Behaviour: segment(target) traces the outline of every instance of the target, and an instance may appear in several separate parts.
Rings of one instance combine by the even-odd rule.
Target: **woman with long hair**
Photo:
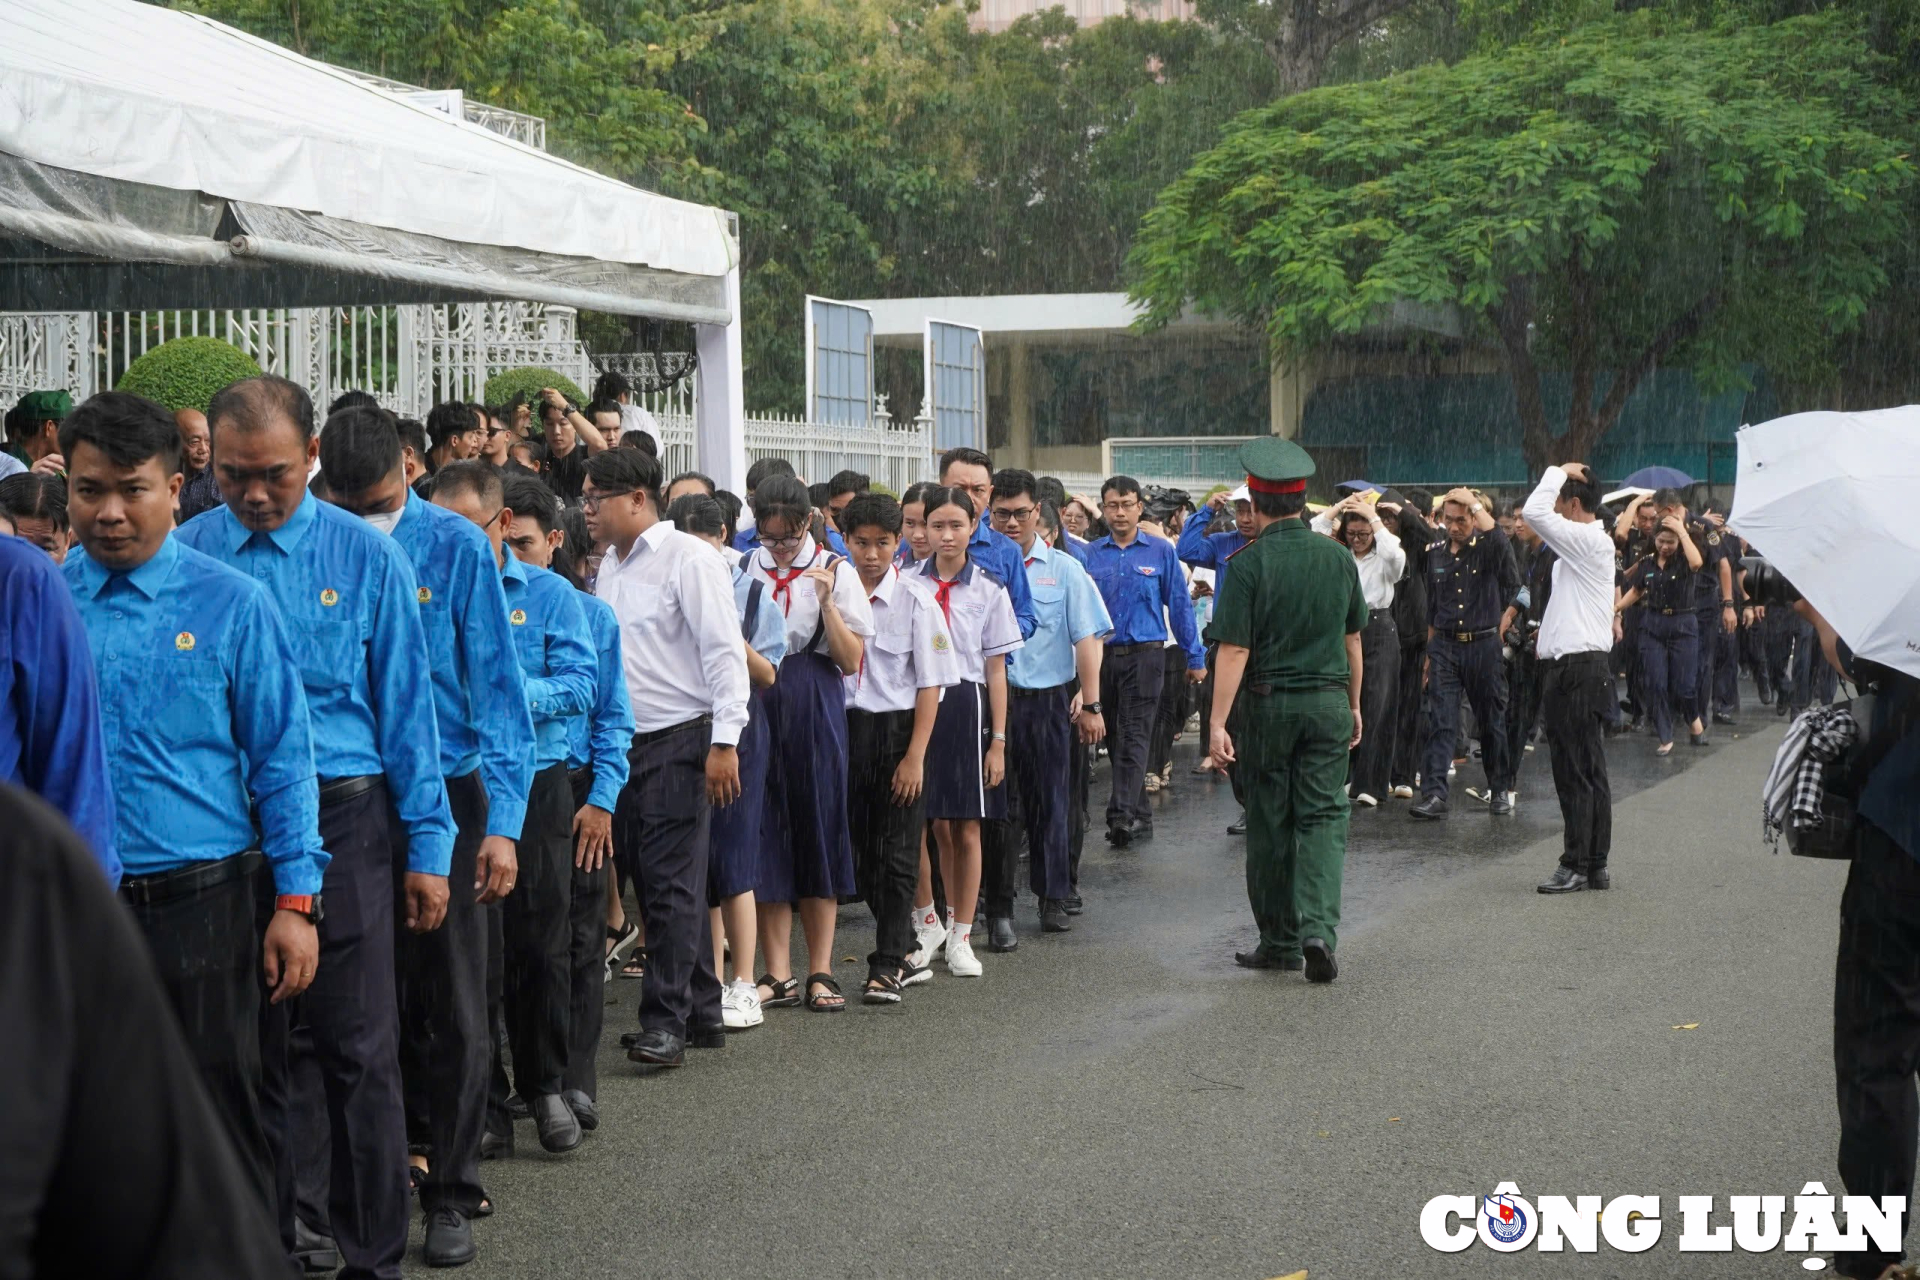
[[[1659,742],[1655,753],[1665,757],[1673,748],[1673,717],[1676,710],[1687,720],[1692,743],[1699,745],[1706,741],[1697,686],[1698,625],[1693,596],[1693,580],[1702,558],[1678,516],[1666,516],[1656,525],[1651,550],[1626,572],[1623,592],[1616,604],[1616,614],[1644,601],[1645,605],[1638,636],[1643,691]]]
[[[1389,792],[1393,744],[1391,709],[1396,705],[1400,650],[1398,629],[1391,612],[1397,585],[1406,568],[1406,556],[1399,538],[1387,532],[1380,508],[1358,493],[1343,499],[1311,522],[1315,531],[1336,537],[1353,555],[1370,615],[1362,636],[1362,739],[1350,752],[1350,795],[1356,805],[1375,807]]]

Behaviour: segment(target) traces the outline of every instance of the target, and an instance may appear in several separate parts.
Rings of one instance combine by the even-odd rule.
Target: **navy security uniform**
[[[263,1019],[264,1108],[270,1138],[276,1145],[282,1238],[292,1243],[295,1152],[290,1145],[296,1107],[288,1077],[291,1023],[311,1030],[311,1061],[324,1092],[331,1137],[330,1218],[347,1276],[397,1280],[406,1242],[408,1212],[395,967],[395,883],[400,869],[391,815],[406,832],[405,867],[408,872],[446,876],[454,840],[432,700],[419,694],[417,672],[426,644],[412,568],[398,544],[359,518],[307,495],[281,527],[268,533],[249,530],[223,505],[179,528],[180,542],[234,566],[268,588],[287,628],[307,695],[320,797],[319,834],[331,860],[324,872],[319,971],[292,1011],[277,1005]]]
[[[1393,715],[1381,729],[1393,735],[1390,769],[1391,785],[1410,787],[1419,768],[1423,741],[1421,712],[1424,706],[1422,674],[1427,651],[1429,614],[1427,583],[1428,549],[1435,537],[1433,527],[1408,503],[1393,517],[1400,528],[1399,538],[1408,566],[1396,588],[1392,613],[1399,636],[1399,662]]]
[[[1731,558],[1731,540],[1703,520],[1689,517],[1687,523],[1689,536],[1701,554],[1702,562],[1699,571],[1694,574],[1694,603],[1697,622],[1695,697],[1700,708],[1710,711],[1715,687],[1719,638],[1723,633],[1722,618],[1722,598],[1717,566]]]
[[[1497,794],[1512,789],[1513,776],[1504,729],[1506,694],[1497,629],[1501,614],[1518,589],[1507,537],[1498,527],[1474,533],[1456,554],[1445,536],[1428,547],[1429,622],[1434,632],[1429,643],[1428,720],[1421,774],[1422,798],[1447,799],[1448,769],[1458,733],[1462,694],[1472,708],[1481,738],[1482,758],[1490,791]]]
[[[1638,638],[1639,665],[1645,701],[1660,743],[1673,740],[1673,717],[1676,710],[1684,723],[1701,714],[1697,687],[1699,623],[1693,608],[1695,575],[1678,550],[1664,567],[1649,555],[1629,570],[1625,584],[1642,592]],[[1717,604],[1712,615],[1717,625]]]
[[[1086,564],[1114,623],[1107,641],[1102,668],[1102,703],[1108,713],[1112,790],[1106,813],[1108,830],[1152,819],[1144,788],[1148,749],[1166,670],[1167,619],[1171,618],[1174,637],[1186,654],[1188,670],[1204,670],[1205,658],[1196,631],[1191,599],[1172,543],[1137,532],[1133,541],[1122,548],[1108,534],[1090,543]]]

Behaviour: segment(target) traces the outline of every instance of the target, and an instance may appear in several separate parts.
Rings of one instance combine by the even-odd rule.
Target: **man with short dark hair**
[[[678,475],[668,482],[664,500],[669,508],[678,497],[688,494],[704,493],[708,496],[716,496],[717,490],[714,481],[706,474],[695,472],[686,472]]]
[[[1149,745],[1167,667],[1165,655],[1169,618],[1173,636],[1187,657],[1187,678],[1196,685],[1205,678],[1205,656],[1198,638],[1190,594],[1173,544],[1160,538],[1141,536],[1142,490],[1137,480],[1125,475],[1108,478],[1101,490],[1102,513],[1110,533],[1090,543],[1087,566],[1112,619],[1100,673],[1109,734],[1112,789],[1106,813],[1109,843],[1119,848],[1152,836],[1153,826],[1145,790]]]
[[[454,831],[439,760],[439,742],[431,701],[417,696],[413,668],[426,648],[412,569],[400,547],[358,518],[308,495],[308,471],[318,452],[312,404],[304,389],[283,378],[265,375],[230,384],[210,404],[214,469],[225,504],[179,528],[180,542],[229,564],[268,588],[289,632],[307,695],[320,793],[320,835],[328,854],[319,974],[301,1002],[301,1017],[310,1028],[332,1128],[331,1222],[349,1273],[397,1277],[408,1228],[405,1132],[400,1083],[394,952],[396,878],[405,834],[402,921],[413,932],[430,932],[445,915]],[[284,1053],[289,1029],[284,1018],[268,1018],[268,1135],[277,1141],[283,1236],[293,1238],[292,1167],[286,1093],[275,1089],[276,1051]]]
[[[51,558],[56,565],[64,563],[71,543],[66,483],[63,478],[36,470],[12,475],[0,480],[0,509],[14,526],[15,536],[34,545]]]
[[[849,502],[855,497],[868,491],[871,485],[868,475],[845,468],[832,476],[827,483],[825,514],[829,522],[829,527],[836,532],[842,532],[840,518]]]
[[[1007,589],[1024,642],[1039,625],[1021,553],[1012,540],[993,530],[988,515],[992,491],[992,469],[990,456],[970,448],[954,448],[941,455],[939,472],[940,484],[966,491],[974,506],[975,524],[967,549],[969,557],[989,570]]]
[[[425,426],[431,438],[431,446],[427,461],[428,471],[434,471],[448,463],[477,456],[485,443],[485,427],[475,419],[469,407],[462,402],[450,401],[436,405],[429,411]]]
[[[427,464],[428,452],[424,425],[414,418],[394,418],[394,426],[401,448],[402,465],[405,481],[409,488],[424,499],[429,496],[427,492],[430,470]]]
[[[481,907],[504,898],[517,879],[517,853],[531,784],[534,732],[498,569],[486,538],[467,519],[424,500],[407,487],[402,447],[390,414],[361,406],[330,416],[321,437],[321,459],[333,502],[393,537],[414,567],[446,790],[455,825],[446,918],[440,930],[401,937],[399,998],[403,1031],[401,1062],[407,1094],[425,1101],[424,1116],[409,1115],[411,1141],[430,1148],[430,1164],[419,1194],[426,1225],[425,1256],[431,1265],[458,1265],[476,1256],[470,1223],[482,1198],[478,1169],[492,1046],[487,1006],[487,918]]]
[[[115,844],[127,872],[119,890],[159,962],[161,979],[204,1083],[247,1168],[262,1212],[275,1204],[273,1157],[262,1112],[261,977],[274,1005],[299,994],[312,982],[319,959],[315,901],[329,856],[322,849],[307,703],[297,662],[271,600],[259,583],[173,538],[174,501],[180,484],[180,431],[166,409],[134,395],[107,391],[83,403],[62,425],[61,453],[69,462],[80,547],[63,570],[91,642],[101,686],[117,819]]]
[[[512,646],[525,678],[525,704],[534,726],[533,774],[518,851],[518,884],[503,906],[505,1001],[516,1088],[531,1108],[542,1147],[555,1154],[573,1151],[583,1139],[581,1121],[562,1096],[568,1063],[568,1012],[571,1002],[568,923],[571,892],[572,796],[566,761],[572,725],[594,702],[595,660],[585,618],[572,587],[556,574],[529,566],[505,551],[505,537],[515,515],[505,504],[502,477],[483,462],[463,462],[443,469],[436,475],[433,502],[465,518],[484,532],[504,594]]]

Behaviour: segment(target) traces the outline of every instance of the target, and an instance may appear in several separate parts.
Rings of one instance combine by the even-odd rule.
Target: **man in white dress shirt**
[[[725,1045],[720,985],[713,967],[707,888],[711,807],[730,803],[740,790],[737,742],[748,717],[749,680],[729,570],[715,549],[660,518],[658,489],[663,475],[657,458],[623,447],[587,459],[581,502],[591,536],[610,544],[595,583],[595,594],[610,605],[620,625],[623,664],[635,721],[629,780],[618,801],[614,833],[639,883],[650,956],[639,1005],[640,1034],[629,1049],[630,1060],[657,1067],[682,1066],[686,1045],[714,1049]]]
[[[1601,496],[1587,468],[1580,463],[1549,467],[1521,510],[1525,522],[1556,553],[1552,585],[1536,646],[1541,671],[1543,720],[1552,758],[1552,773],[1564,820],[1564,849],[1554,875],[1537,887],[1542,894],[1610,888],[1611,800],[1603,738],[1611,692],[1607,658],[1612,645],[1615,590],[1614,542],[1596,518]]]

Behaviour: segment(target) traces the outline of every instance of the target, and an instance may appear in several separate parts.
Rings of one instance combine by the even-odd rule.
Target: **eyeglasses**
[[[1030,505],[1020,508],[1001,508],[992,510],[992,517],[996,520],[1003,522],[1023,522],[1033,517],[1039,509]]]
[[[583,510],[590,512],[598,511],[606,500],[631,494],[633,489],[621,490],[588,494],[583,493],[581,500],[581,506]]]
[[[776,548],[798,547],[803,542],[804,534],[795,534],[779,538],[773,538],[763,535],[756,535],[755,541],[761,546],[769,549]]]

